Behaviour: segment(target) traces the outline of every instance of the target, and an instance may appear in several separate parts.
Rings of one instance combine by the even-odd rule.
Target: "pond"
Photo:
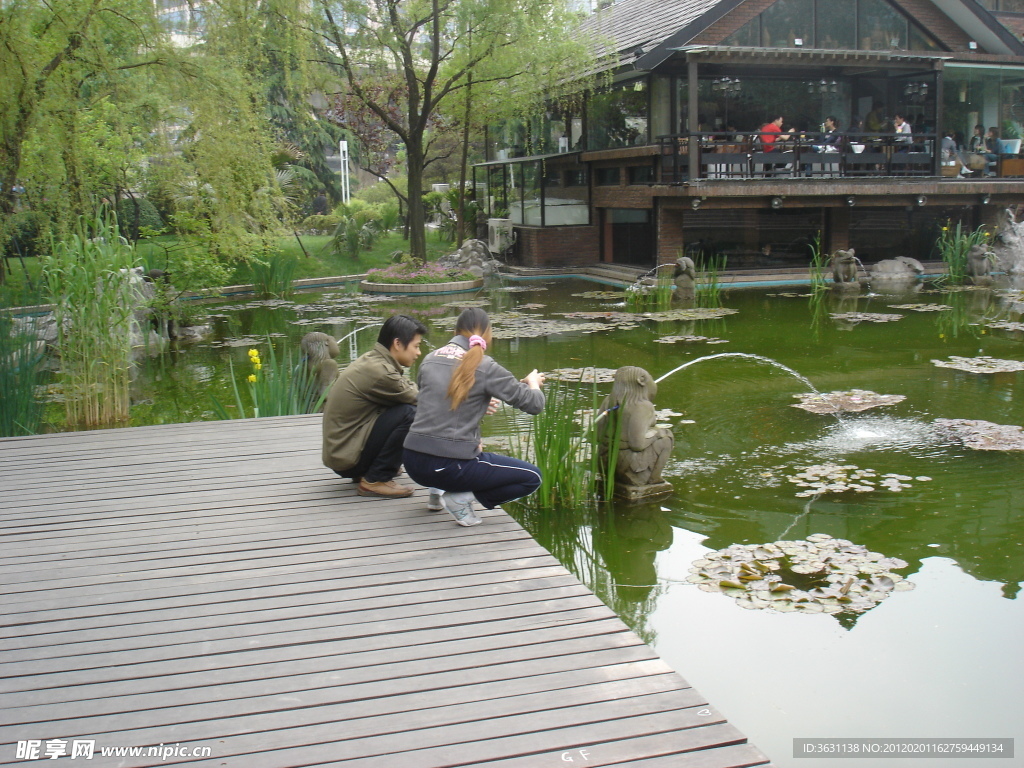
[[[812,763],[792,757],[794,737],[1024,737],[1020,708],[1024,614],[1018,594],[1024,573],[1024,453],[973,449],[935,424],[936,419],[983,420],[1001,425],[1024,425],[1024,380],[1017,371],[979,373],[936,365],[956,357],[1024,361],[1023,297],[1018,290],[925,291],[907,295],[811,300],[801,286],[730,290],[721,304],[733,313],[707,319],[623,317],[626,305],[594,282],[519,281],[495,290],[415,304],[407,300],[371,301],[347,292],[303,296],[271,308],[248,300],[211,308],[212,340],[146,359],[135,382],[135,423],[211,418],[210,391],[231,402],[226,359],[241,373],[249,346],[265,348],[268,333],[287,350],[308,330],[326,331],[338,338],[371,323],[343,345],[343,358],[371,347],[380,318],[395,310],[415,313],[432,325],[431,344],[447,341],[452,319],[467,301],[481,301],[496,318],[494,356],[521,377],[531,370],[639,365],[659,377],[691,359],[728,352],[767,356],[806,376],[820,392],[858,389],[905,399],[869,410],[829,415],[793,407],[808,387],[780,368],[743,357],[717,357],[677,371],[662,382],[655,403],[675,429],[676,445],[666,473],[675,493],[656,502],[539,514],[512,509],[522,523],[780,767]],[[821,533],[876,555],[900,584],[883,586],[857,611],[774,610],[771,600],[743,601],[742,590],[706,591],[690,579],[727,547],[784,541],[822,548],[829,541]],[[877,757],[860,762],[875,767],[916,763]],[[504,430],[500,413],[490,424],[492,433]]]

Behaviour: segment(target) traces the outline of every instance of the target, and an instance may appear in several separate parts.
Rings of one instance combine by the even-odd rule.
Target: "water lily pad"
[[[571,294],[572,296],[581,298],[605,300],[623,300],[625,297],[625,293],[621,291],[588,291],[584,292]]]
[[[1005,451],[1024,451],[1024,427],[1013,425],[1001,425],[982,420],[950,419],[938,419],[933,423],[950,437],[963,443],[966,447],[976,450]]]
[[[999,359],[984,355],[972,358],[953,356],[947,361],[935,360],[931,361],[935,366],[955,369],[973,373],[992,373],[1015,372],[1024,370],[1024,361]]]
[[[673,336],[666,336],[653,340],[657,343],[669,343],[684,342],[688,343],[699,342],[705,342],[709,344],[718,344],[729,343],[728,340],[712,337],[708,337],[696,335],[677,335]]]
[[[911,590],[914,586],[894,571],[908,566],[899,558],[890,558],[844,539],[837,539],[825,534],[813,534],[805,540],[772,542],[764,544],[738,544],[707,554],[692,564],[688,581],[709,592],[722,592],[735,600],[740,607],[751,609],[768,609],[781,612],[825,613],[831,614],[864,612],[888,597],[891,592]]]
[[[808,393],[793,395],[802,401],[791,406],[820,414],[829,414],[843,412],[858,412],[877,407],[899,403],[906,398],[902,395],[883,395],[868,390],[852,389],[843,391],[835,391],[824,393]]]
[[[901,304],[899,305],[888,305],[891,307],[889,308],[910,310],[919,312],[942,311],[953,310],[952,306],[941,304]]]
[[[861,312],[847,312],[843,313],[831,313],[830,315],[833,319],[850,322],[864,322],[881,323],[894,322],[903,319],[905,315],[896,314]]]
[[[678,320],[700,320],[715,319],[738,313],[739,310],[727,308],[690,308],[688,309],[680,309],[643,313],[641,317],[659,322]]]
[[[558,368],[544,374],[547,379],[580,383],[610,383],[614,381],[616,369],[593,367],[584,368]]]

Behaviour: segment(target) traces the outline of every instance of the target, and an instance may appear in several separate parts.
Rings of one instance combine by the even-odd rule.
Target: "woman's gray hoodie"
[[[416,417],[404,443],[404,448],[435,456],[458,459],[472,459],[480,453],[480,424],[492,396],[527,413],[536,414],[543,410],[545,399],[543,391],[531,388],[485,354],[476,371],[474,383],[466,399],[453,412],[447,392],[451,377],[469,348],[469,339],[457,334],[450,342],[426,356],[420,366],[417,380],[419,391]]]

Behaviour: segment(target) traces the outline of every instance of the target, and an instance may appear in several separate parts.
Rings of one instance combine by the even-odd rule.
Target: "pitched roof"
[[[687,26],[710,9],[719,4],[722,0],[620,0],[614,4],[591,15],[583,24],[583,31],[597,38],[597,54],[600,59],[611,58],[613,66],[620,59],[631,60],[634,53],[648,51],[659,44],[668,36]]]

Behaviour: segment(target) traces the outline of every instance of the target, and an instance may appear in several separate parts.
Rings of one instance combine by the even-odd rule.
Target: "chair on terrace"
[[[890,173],[895,176],[932,176],[932,156],[925,152],[895,152],[890,159]]]

